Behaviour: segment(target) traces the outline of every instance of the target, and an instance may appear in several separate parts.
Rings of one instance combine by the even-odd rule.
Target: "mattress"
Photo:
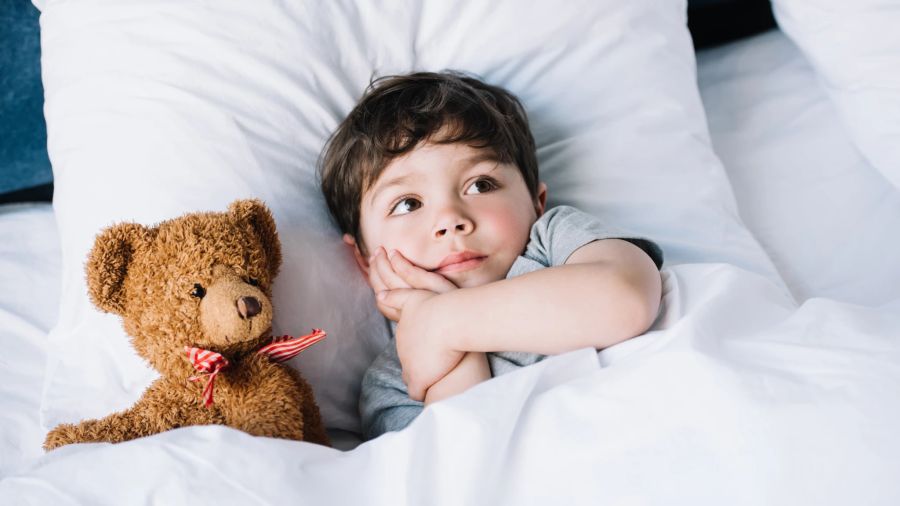
[[[663,504],[674,495],[694,504],[715,504],[739,494],[746,503],[897,503],[900,444],[892,433],[899,422],[900,349],[896,341],[900,327],[900,234],[900,194],[855,151],[805,58],[780,32],[775,31],[698,55],[699,83],[714,146],[727,171],[742,219],[772,259],[791,294],[760,276],[728,265],[680,265],[664,272],[668,326],[599,355],[581,349],[483,384],[426,412],[412,429],[360,445],[351,433],[334,449],[254,437],[222,427],[185,428],[121,445],[78,445],[44,456],[39,446],[46,430],[38,422],[48,333],[55,323],[61,287],[55,219],[50,205],[15,205],[0,210],[0,309],[0,340],[6,350],[0,359],[0,496],[54,504],[149,501],[174,502],[190,497],[245,503],[271,503],[297,497],[334,503],[422,502],[451,504],[496,502],[529,503],[589,498],[597,486],[621,504]],[[502,412],[495,417],[470,415],[490,401]],[[414,473],[431,491],[404,480]],[[478,485],[487,478],[497,485],[487,493]],[[460,427],[467,429],[463,441],[451,436]],[[706,290],[694,291],[695,280],[706,280]],[[564,441],[548,435],[561,430],[568,432]]]

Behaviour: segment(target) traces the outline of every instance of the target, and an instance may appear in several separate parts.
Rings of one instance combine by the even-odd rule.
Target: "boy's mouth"
[[[444,258],[439,265],[434,271],[443,274],[454,272],[458,272],[473,269],[479,266],[486,260],[487,256],[474,252],[466,251],[464,252],[451,254]]]

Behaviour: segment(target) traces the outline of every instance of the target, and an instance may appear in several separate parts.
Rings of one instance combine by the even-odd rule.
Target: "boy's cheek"
[[[425,263],[426,253],[422,247],[409,240],[402,240],[398,241],[386,241],[382,246],[386,254],[390,255],[392,251],[396,251],[408,261],[415,266],[423,269],[427,269]]]
[[[508,213],[496,216],[491,220],[491,235],[497,238],[499,244],[504,248],[509,248],[511,252],[516,249],[516,256],[527,242],[533,222],[528,216],[521,216],[517,214]]]

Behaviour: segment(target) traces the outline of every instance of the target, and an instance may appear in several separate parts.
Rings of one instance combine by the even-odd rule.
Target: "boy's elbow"
[[[616,323],[610,333],[599,337],[600,342],[594,344],[597,349],[602,349],[619,343],[647,332],[656,320],[659,312],[661,301],[661,281],[658,271],[655,272],[655,281],[652,276],[643,276],[638,279],[623,276],[616,300],[616,306],[614,314],[602,312],[613,319]]]
[[[636,320],[634,323],[634,336],[641,335],[648,331],[656,320],[659,312],[660,304],[660,298],[658,294],[655,300],[644,297],[639,301],[636,311]]]
[[[661,302],[661,278],[658,271],[654,271],[652,275],[648,274],[628,281],[630,300],[629,337],[634,337],[645,333],[654,323],[658,315]]]

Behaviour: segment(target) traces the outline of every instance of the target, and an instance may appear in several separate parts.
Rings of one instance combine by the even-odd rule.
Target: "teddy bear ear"
[[[257,199],[246,199],[235,201],[229,205],[229,212],[239,221],[247,224],[257,235],[264,249],[270,274],[272,278],[276,276],[280,268],[282,260],[280,241],[277,234],[275,221],[268,207],[261,201]]]
[[[131,223],[123,223],[107,227],[97,235],[86,264],[86,274],[89,295],[93,303],[100,309],[106,312],[122,315],[125,310],[124,282],[134,254],[147,239],[148,229],[142,225]]]

